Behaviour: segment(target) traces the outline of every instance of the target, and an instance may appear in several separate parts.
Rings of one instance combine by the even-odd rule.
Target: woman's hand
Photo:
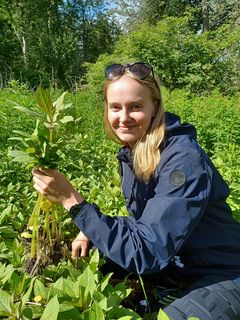
[[[52,169],[41,168],[37,168],[32,171],[34,184],[34,188],[39,192],[45,196],[48,200],[55,203],[60,204],[69,211],[72,206],[76,204],[80,203],[84,200],[65,177],[64,175],[56,170]]]
[[[88,256],[89,250],[90,240],[85,236],[83,232],[80,232],[77,237],[76,237],[72,243],[72,257],[73,259],[79,257],[79,256],[83,257]]]

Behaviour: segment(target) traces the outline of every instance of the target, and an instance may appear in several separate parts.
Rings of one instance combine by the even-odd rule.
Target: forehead
[[[126,75],[124,75],[124,76],[117,80],[110,83],[107,89],[106,96],[108,103],[113,102],[120,99],[123,100],[127,99],[138,100],[150,99],[151,98],[151,94],[150,89],[145,86],[136,80]]]

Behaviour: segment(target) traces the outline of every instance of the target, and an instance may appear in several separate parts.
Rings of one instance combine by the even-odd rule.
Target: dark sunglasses
[[[135,62],[137,63],[127,64],[113,64],[106,67],[105,71],[105,75],[108,80],[112,80],[116,77],[122,76],[124,73],[127,68],[133,75],[135,75],[138,79],[142,80],[148,77],[152,71],[152,75],[154,78],[154,74],[153,69],[151,65],[143,62]]]

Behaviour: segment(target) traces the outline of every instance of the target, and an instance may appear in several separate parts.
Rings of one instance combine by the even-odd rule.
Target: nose
[[[128,111],[128,109],[127,111],[124,107],[121,111],[120,118],[120,122],[124,123],[129,121],[130,119],[130,115]]]

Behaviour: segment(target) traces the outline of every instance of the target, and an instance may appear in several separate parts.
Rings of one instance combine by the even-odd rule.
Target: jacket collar
[[[132,165],[132,152],[131,148],[124,146],[119,150],[119,151],[117,155],[117,159],[121,161],[121,162],[125,162],[131,165]]]

